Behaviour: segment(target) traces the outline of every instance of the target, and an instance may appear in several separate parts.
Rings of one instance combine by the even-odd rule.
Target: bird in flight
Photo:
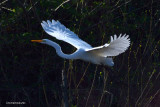
[[[117,35],[111,36],[111,39],[109,44],[107,44],[107,43],[101,46],[95,47],[93,47],[89,44],[79,38],[75,33],[71,31],[58,21],[52,20],[53,21],[46,20],[48,21],[42,21],[41,25],[46,33],[54,37],[59,40],[61,40],[68,43],[72,45],[77,49],[74,53],[70,54],[64,54],[62,51],[60,46],[56,43],[48,39],[36,40],[30,40],[33,42],[38,42],[40,43],[49,45],[55,48],[57,54],[61,57],[67,59],[80,59],[86,61],[88,61],[95,64],[113,66],[114,64],[113,59],[110,57],[115,56],[116,56],[126,51],[127,49],[130,45],[130,41],[129,36],[125,34],[124,35],[120,34],[117,38]]]

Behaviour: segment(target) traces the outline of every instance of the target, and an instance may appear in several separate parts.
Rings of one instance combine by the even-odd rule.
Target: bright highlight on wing
[[[41,24],[46,33],[47,33],[52,36],[59,40],[62,40],[74,46],[78,49],[82,48],[83,49],[88,49],[92,48],[90,45],[82,40],[74,33],[67,28],[58,21],[56,21],[52,20],[52,22],[48,20],[46,21],[48,22],[42,21],[42,22]]]
[[[110,44],[106,44],[102,46],[91,48],[93,49],[87,49],[86,52],[88,52],[96,54],[103,57],[112,56],[116,56],[126,51],[127,49],[130,45],[130,39],[128,38],[129,36],[125,34],[125,35],[122,36],[122,34],[117,38],[116,34],[115,36],[114,34],[114,39],[111,35],[111,40]]]

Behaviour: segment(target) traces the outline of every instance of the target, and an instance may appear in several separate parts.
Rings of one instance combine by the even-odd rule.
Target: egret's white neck
[[[50,40],[47,40],[45,44],[49,45],[55,48],[56,49],[56,53],[61,57],[67,59],[78,59],[78,50],[72,54],[70,54],[68,55],[63,53],[60,46],[56,43]]]

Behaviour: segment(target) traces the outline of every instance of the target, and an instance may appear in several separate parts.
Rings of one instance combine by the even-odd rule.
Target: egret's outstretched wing
[[[113,38],[111,35],[111,40],[110,44],[106,44],[102,46],[96,47],[91,49],[87,49],[87,52],[95,53],[96,54],[104,57],[111,56],[116,56],[126,51],[127,49],[130,45],[130,39],[128,37],[130,36],[126,35],[122,35],[124,36],[120,35],[117,39],[117,37],[115,34]]]
[[[58,39],[58,40],[62,40],[74,46],[78,49],[81,48],[85,49],[89,49],[92,48],[90,45],[82,40],[74,33],[67,28],[58,21],[52,20],[52,22],[48,20],[46,21],[48,22],[42,21],[42,22],[41,24],[46,33],[47,33],[52,36]]]

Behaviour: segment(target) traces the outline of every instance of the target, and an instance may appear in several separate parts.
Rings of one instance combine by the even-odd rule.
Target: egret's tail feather
[[[112,58],[106,58],[105,63],[105,65],[112,66],[114,66],[114,63]]]

